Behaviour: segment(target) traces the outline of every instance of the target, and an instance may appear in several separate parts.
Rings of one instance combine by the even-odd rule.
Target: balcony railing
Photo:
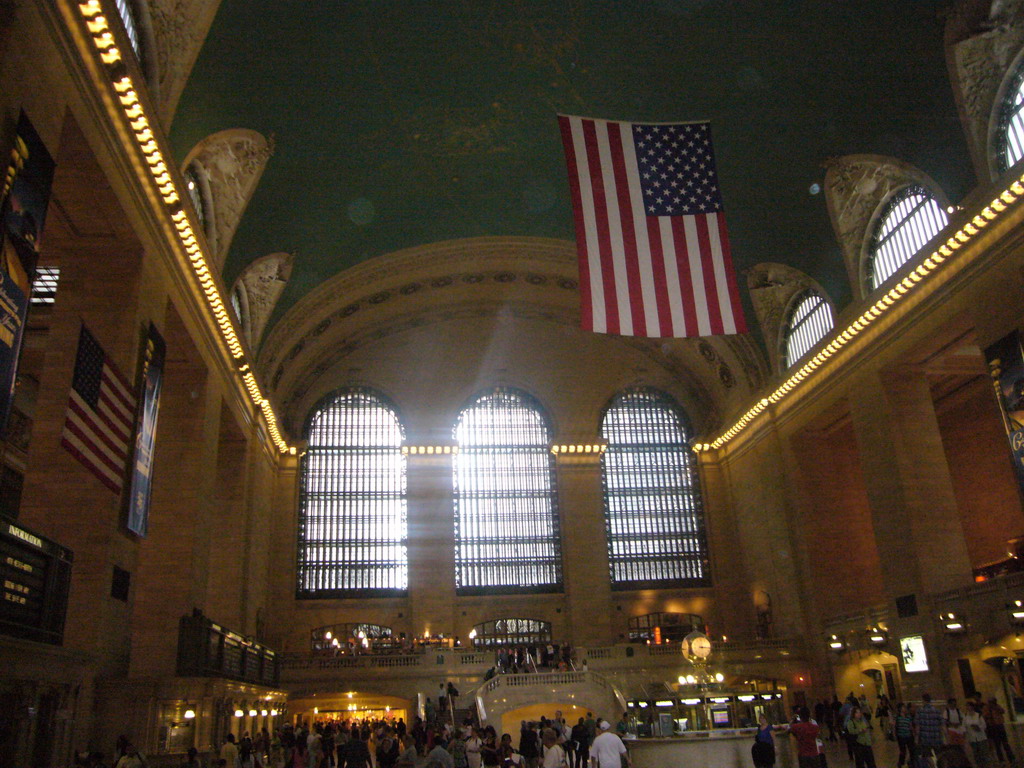
[[[496,676],[486,683],[483,690],[486,694],[492,692],[500,687],[517,688],[532,687],[550,687],[591,682],[611,691],[612,687],[605,677],[595,672],[577,672],[561,672],[526,674],[505,674]]]
[[[291,652],[278,655],[280,668],[286,671],[326,671],[342,669],[356,669],[421,668],[432,671],[442,667],[465,674],[482,673],[496,665],[496,650],[441,649],[431,653],[372,653],[352,654],[340,652],[336,655],[323,652]],[[612,646],[580,647],[576,649],[577,666],[586,660],[589,665],[610,666],[653,663],[671,665],[681,658],[680,644],[661,645],[621,644]],[[737,642],[714,642],[714,653],[729,656],[742,656],[754,660],[766,654],[773,658],[801,652],[802,646],[797,640],[782,638],[778,639]],[[583,674],[582,670],[575,671],[525,674],[502,674],[500,679],[515,680],[521,678],[551,680],[550,674],[566,675]]]

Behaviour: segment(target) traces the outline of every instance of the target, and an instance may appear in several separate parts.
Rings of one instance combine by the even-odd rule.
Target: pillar
[[[214,503],[213,468],[217,462],[217,437],[220,412],[220,389],[208,382],[207,369],[173,309],[164,333],[167,351],[157,427],[148,535],[139,542],[139,558],[134,581],[130,671],[133,676],[166,676],[175,674],[178,621],[194,607],[204,608],[206,598],[208,547]]]
[[[611,590],[600,459],[598,454],[581,455],[559,454],[557,458],[557,482],[561,528],[563,575],[569,636],[574,645],[606,645],[619,640],[613,627],[625,626],[625,617],[619,614],[613,626],[612,620],[615,609],[615,597]]]
[[[951,678],[943,672],[953,666],[955,655],[950,653],[939,633],[928,595],[971,584],[972,578],[970,561],[928,382],[922,373],[913,369],[901,369],[881,376],[869,375],[850,391],[851,411],[872,518],[890,616],[889,629],[893,646],[901,636],[921,634],[929,657],[929,671],[903,674],[904,694],[915,699],[927,691],[940,698],[951,693]],[[914,594],[917,603],[914,615],[898,616],[895,598]]]
[[[928,381],[923,373],[908,368],[881,378],[871,374],[850,391],[851,412],[886,591],[892,597],[913,593],[941,592],[972,582],[971,567]]]
[[[453,509],[453,454],[412,455],[407,458],[409,597],[409,625],[414,636],[429,633],[450,632],[459,625],[456,615],[456,596]]]

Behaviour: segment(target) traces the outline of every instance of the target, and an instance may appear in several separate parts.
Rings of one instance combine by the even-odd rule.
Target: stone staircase
[[[481,724],[492,725],[501,732],[502,718],[505,714],[524,707],[550,703],[552,712],[555,708],[575,706],[583,707],[598,716],[615,722],[626,708],[625,697],[602,675],[592,671],[572,671],[531,674],[500,674],[483,683],[473,694]]]

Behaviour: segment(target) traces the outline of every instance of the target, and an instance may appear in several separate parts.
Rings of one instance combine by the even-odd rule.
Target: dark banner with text
[[[126,508],[126,527],[134,534],[144,537],[147,533],[153,469],[153,456],[166,349],[164,340],[154,325],[150,324],[143,351],[139,390],[140,394],[135,443]]]
[[[3,224],[0,234],[0,429],[5,431],[13,398],[24,327],[28,311],[31,284],[37,264],[42,233],[54,174],[55,163],[23,111],[20,116],[0,199],[0,214]]]
[[[1021,345],[1021,336],[1018,331],[1014,331],[985,349],[985,353],[1003,418],[1019,486],[1024,495],[1024,352]]]

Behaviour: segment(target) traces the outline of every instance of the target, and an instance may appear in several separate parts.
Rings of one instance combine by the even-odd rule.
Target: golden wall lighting
[[[966,622],[964,618],[952,612],[948,612],[940,615],[940,620],[946,632],[952,634],[959,634],[966,631]]]
[[[111,68],[111,81],[117,101],[123,111],[134,136],[138,149],[142,153],[155,186],[165,204],[172,207],[171,216],[179,239],[207,301],[210,310],[230,355],[237,360],[244,358],[244,351],[201,248],[190,225],[187,214],[180,205],[181,199],[175,182],[169,171],[130,75],[125,74],[114,36],[108,24],[101,0],[88,0],[78,4],[80,14],[103,63]],[[253,403],[263,415],[273,442],[280,452],[294,455],[295,451],[283,439],[277,426],[277,421],[269,402],[247,381],[246,386]]]
[[[864,330],[914,290],[925,278],[948,258],[1004,212],[1024,194],[1024,176],[1013,182],[977,214],[971,218],[912,271],[844,329],[833,330],[832,339],[811,358],[795,371],[766,398],[762,398],[730,427],[710,443],[696,443],[693,450],[704,451],[720,448],[735,437],[771,404],[775,404]]]
[[[604,453],[607,449],[607,445],[603,444],[594,443],[590,444],[553,444],[549,450],[555,454],[584,454],[599,455]]]
[[[1024,624],[1024,601],[1020,600],[1015,600],[1012,604],[1008,606],[1008,612],[1011,623],[1016,624]]]
[[[430,445],[404,445],[401,449],[402,455],[455,455],[459,453],[459,446],[455,445],[440,445],[436,446]]]

